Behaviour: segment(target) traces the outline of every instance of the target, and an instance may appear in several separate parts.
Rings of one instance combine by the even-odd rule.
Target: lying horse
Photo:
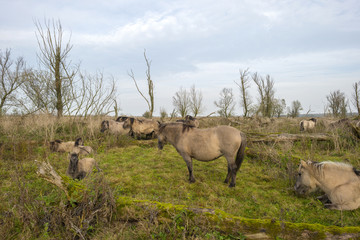
[[[225,181],[227,184],[231,177],[231,180],[229,187],[235,187],[236,179],[236,174],[240,167],[244,158],[246,143],[246,138],[245,134],[234,128],[229,126],[220,126],[204,129],[200,129],[180,123],[166,123],[160,125],[158,136],[158,148],[161,150],[166,142],[168,142],[174,146],[177,151],[183,158],[187,165],[189,173],[189,180],[191,183],[195,181],[192,164],[192,158],[202,161],[211,161],[223,156],[227,159],[228,167],[228,172]]]
[[[78,145],[83,145],[83,142],[81,138],[77,138],[76,141],[71,141],[65,142],[61,140],[57,140],[53,141],[50,142],[50,150],[56,152],[71,152],[74,147],[76,142],[77,142]]]
[[[310,161],[306,162],[302,160],[301,161],[297,178],[295,185],[295,191],[300,194],[305,194],[314,190],[318,187],[324,191],[330,203],[324,204],[326,208],[340,210],[352,210],[360,207],[360,172],[350,165],[343,163],[326,161],[318,163]]]
[[[82,138],[78,138],[75,142],[74,146],[72,150],[73,151],[78,151],[80,155],[85,155],[92,154],[94,151],[92,147],[88,146],[84,146],[84,142],[83,142]],[[78,150],[75,150],[76,149]]]
[[[150,136],[150,139],[154,137],[158,131],[159,127],[159,122],[154,120],[148,119],[142,120],[130,117],[123,122],[124,123],[123,127],[126,129],[130,129],[130,131],[134,137],[140,139],[142,135],[146,135],[146,137]]]
[[[186,114],[185,119],[181,119],[176,121],[177,122],[181,122],[187,125],[195,127],[199,127],[199,122],[196,118],[189,115],[187,115]]]
[[[91,173],[94,167],[99,171],[99,169],[94,158],[83,158],[79,160],[79,153],[78,149],[74,149],[74,151],[70,153],[69,154],[69,161],[70,159],[69,165],[67,170],[67,174],[74,179],[78,179],[80,180],[84,178],[87,174]]]
[[[307,131],[315,128],[317,120],[314,118],[312,118],[308,120],[302,120],[300,123],[300,131]]]
[[[101,130],[100,130],[102,133],[106,131],[110,131],[108,132],[115,135],[128,135],[130,131],[130,129],[128,129],[124,128],[124,122],[122,122],[111,120],[103,120],[101,124]]]

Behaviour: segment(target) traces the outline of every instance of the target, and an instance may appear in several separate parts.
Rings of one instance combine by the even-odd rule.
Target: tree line
[[[40,64],[40,69],[27,68],[25,60],[21,57],[13,61],[10,48],[0,52],[0,115],[8,114],[11,109],[13,113],[24,114],[30,114],[36,112],[44,112],[60,116],[67,115],[87,117],[93,115],[114,113],[117,117],[120,108],[116,96],[115,81],[113,77],[105,78],[102,72],[91,74],[82,71],[79,64],[73,64],[69,58],[69,54],[73,47],[70,42],[71,38],[65,39],[64,34],[60,20],[44,20],[44,24],[35,20],[37,42],[39,49],[38,57]],[[282,115],[293,117],[298,117],[302,108],[300,101],[296,100],[287,107],[285,99],[275,98],[275,82],[270,75],[262,76],[256,72],[252,73],[247,69],[243,70],[239,69],[239,81],[234,81],[239,90],[240,104],[244,117],[256,116],[271,117],[278,117]],[[188,91],[181,87],[175,94],[172,99],[174,109],[171,113],[172,117],[179,115],[183,117],[189,114],[196,116],[205,112],[202,92],[192,85]],[[144,50],[144,56],[147,67],[146,72],[147,88],[145,93],[139,87],[132,69],[128,74],[133,81],[138,92],[147,103],[148,109],[143,116],[152,118],[154,110],[154,83],[151,77],[151,62],[146,55],[146,50]],[[327,103],[323,112],[338,117],[345,117],[350,110],[350,102],[342,91],[336,90],[326,96]],[[234,115],[236,104],[235,96],[232,88],[223,88],[219,94],[219,99],[213,103],[218,108],[217,113],[226,118]],[[360,81],[353,84],[353,93],[351,97],[351,102],[360,116]],[[257,88],[257,102],[254,102],[249,93],[252,83]],[[168,115],[164,108],[160,108],[160,114],[163,118]]]

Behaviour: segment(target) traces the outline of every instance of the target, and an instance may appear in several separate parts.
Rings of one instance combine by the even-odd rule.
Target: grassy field
[[[321,193],[315,193],[305,197],[298,197],[293,189],[297,167],[300,159],[319,161],[328,160],[349,162],[358,167],[360,163],[358,158],[360,151],[358,139],[345,128],[328,128],[327,122],[333,119],[322,119],[314,133],[326,133],[331,137],[331,141],[318,142],[307,139],[295,142],[252,142],[256,137],[274,133],[299,133],[298,125],[299,119],[248,119],[236,118],[232,119],[210,118],[200,120],[200,128],[223,124],[235,126],[247,134],[249,141],[246,158],[237,176],[237,184],[235,188],[230,188],[223,183],[228,168],[224,157],[207,163],[193,160],[196,182],[191,185],[188,181],[188,173],[185,162],[171,145],[166,145],[162,151],[157,150],[157,140],[135,140],[128,137],[116,137],[99,133],[101,117],[88,120],[66,118],[58,120],[51,117],[38,116],[32,118],[10,117],[1,119],[0,152],[0,233],[8,239],[56,239],[60,238],[75,239],[175,239],[179,238],[196,239],[246,239],[241,231],[236,236],[211,226],[194,228],[190,231],[179,228],[174,228],[179,218],[173,217],[173,222],[163,225],[134,215],[124,220],[123,216],[117,216],[117,208],[112,206],[120,196],[136,200],[146,200],[187,206],[195,208],[218,209],[233,215],[253,219],[267,219],[295,223],[314,223],[330,226],[360,226],[360,210],[348,211],[337,211],[325,209],[316,198]],[[94,175],[96,180],[72,181],[65,177],[68,161],[66,153],[54,153],[49,151],[48,142],[54,139],[72,140],[77,136],[82,136],[85,140],[85,144],[93,147],[97,152],[94,156],[103,172]],[[37,176],[34,160],[47,161],[59,172],[74,190],[70,206],[63,192]],[[100,215],[96,217],[92,216],[84,235],[73,226],[78,220],[82,227],[88,217],[81,215],[82,219],[73,212],[85,200],[94,197],[106,207],[93,206]],[[86,196],[86,186],[91,186],[91,190]],[[56,221],[61,225],[54,227]]]

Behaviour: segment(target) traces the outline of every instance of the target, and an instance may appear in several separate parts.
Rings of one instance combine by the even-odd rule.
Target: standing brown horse
[[[202,161],[211,161],[223,156],[227,159],[228,165],[228,172],[224,183],[228,183],[231,177],[231,179],[229,187],[235,187],[236,178],[236,174],[240,167],[244,158],[246,143],[246,136],[237,129],[229,126],[220,126],[204,129],[200,129],[180,123],[167,123],[162,125],[161,123],[158,134],[158,147],[161,150],[166,142],[171,143],[183,158],[187,165],[189,173],[189,180],[191,183],[195,181],[192,164],[192,158]]]

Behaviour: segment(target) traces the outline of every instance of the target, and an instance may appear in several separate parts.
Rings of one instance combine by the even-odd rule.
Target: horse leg
[[[228,183],[230,179],[231,174],[231,170],[229,166],[228,167],[228,172],[225,180],[224,183]]]
[[[326,207],[330,209],[341,210],[352,210],[358,208],[360,205],[360,200],[357,194],[358,194],[360,189],[359,190],[358,182],[351,182],[335,187],[332,191],[329,197],[332,203],[333,204],[325,204],[325,208]]]
[[[186,163],[187,165],[187,166],[189,173],[189,182],[191,183],[195,182],[195,179],[193,174],[192,159],[189,155],[182,153],[181,154],[181,155]]]
[[[231,180],[229,186],[230,187],[235,187],[236,183],[236,174],[238,169],[234,159],[236,157],[234,156],[225,156],[226,160],[227,158],[228,166],[228,172],[227,176],[225,180],[225,184],[226,182],[227,184],[230,179],[231,176]]]

